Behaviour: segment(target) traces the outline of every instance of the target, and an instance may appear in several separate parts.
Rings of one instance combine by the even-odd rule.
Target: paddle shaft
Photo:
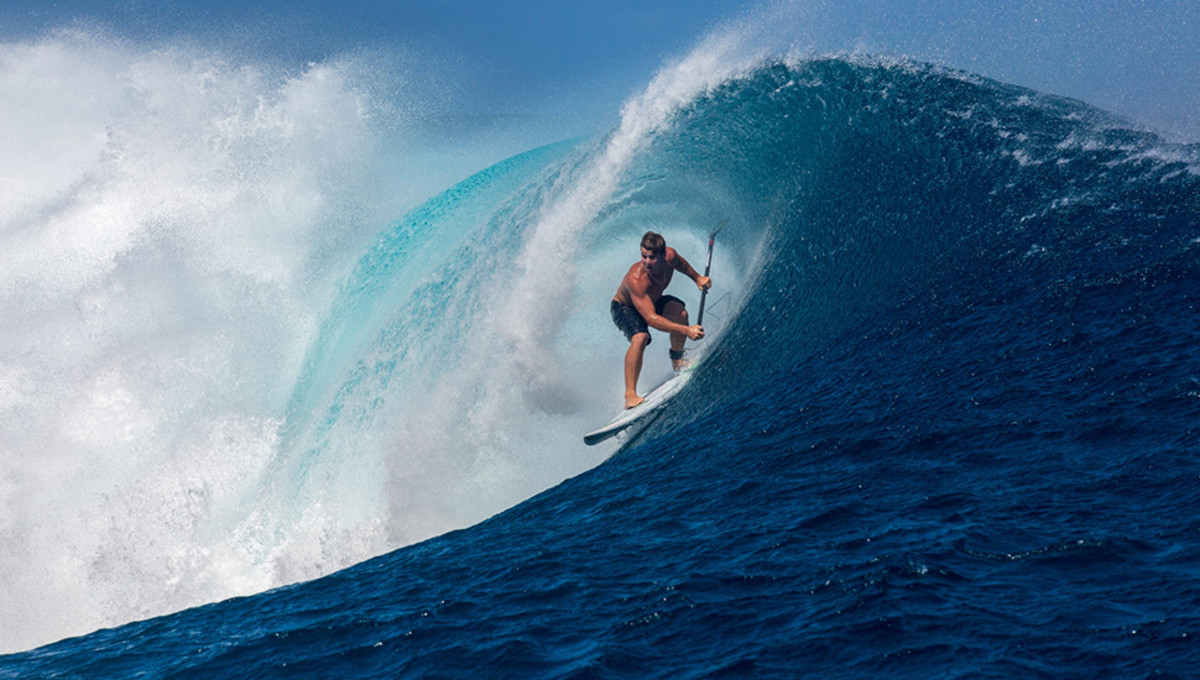
[[[710,236],[708,247],[707,260],[704,272],[704,276],[708,278],[711,267],[713,250],[716,232],[714,231]],[[697,316],[696,325],[702,325],[705,303],[708,290],[706,289],[702,291],[700,304]]]

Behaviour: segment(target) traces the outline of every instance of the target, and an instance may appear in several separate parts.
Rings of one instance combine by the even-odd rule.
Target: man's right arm
[[[630,285],[630,292],[635,309],[639,312],[649,326],[661,331],[682,333],[692,340],[703,338],[703,329],[699,326],[688,326],[670,321],[656,312],[654,305],[645,291],[636,290]]]

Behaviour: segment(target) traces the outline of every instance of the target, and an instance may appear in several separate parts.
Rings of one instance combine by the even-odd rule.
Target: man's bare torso
[[[633,264],[623,278],[613,299],[621,304],[633,306],[633,297],[638,292],[643,292],[649,298],[652,303],[657,303],[670,283],[675,272],[676,256],[675,250],[667,246],[661,263],[651,271],[640,261]]]

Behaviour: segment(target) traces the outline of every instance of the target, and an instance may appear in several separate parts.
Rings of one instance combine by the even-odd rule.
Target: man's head
[[[663,260],[665,253],[666,246],[664,237],[657,233],[649,231],[644,234],[641,244],[642,263],[646,270],[653,272]]]
[[[644,235],[641,242],[641,248],[647,250],[660,256],[665,252],[666,245],[665,238],[661,235],[652,231],[647,231]]]

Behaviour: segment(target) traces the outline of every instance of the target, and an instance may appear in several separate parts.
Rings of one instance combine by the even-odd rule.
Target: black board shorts
[[[610,310],[613,322],[625,335],[630,342],[637,333],[648,333],[649,329],[645,320],[633,306],[623,304],[614,299],[610,306]],[[670,295],[662,295],[655,304],[655,313],[661,315],[668,302],[675,301],[685,306],[682,300]]]

